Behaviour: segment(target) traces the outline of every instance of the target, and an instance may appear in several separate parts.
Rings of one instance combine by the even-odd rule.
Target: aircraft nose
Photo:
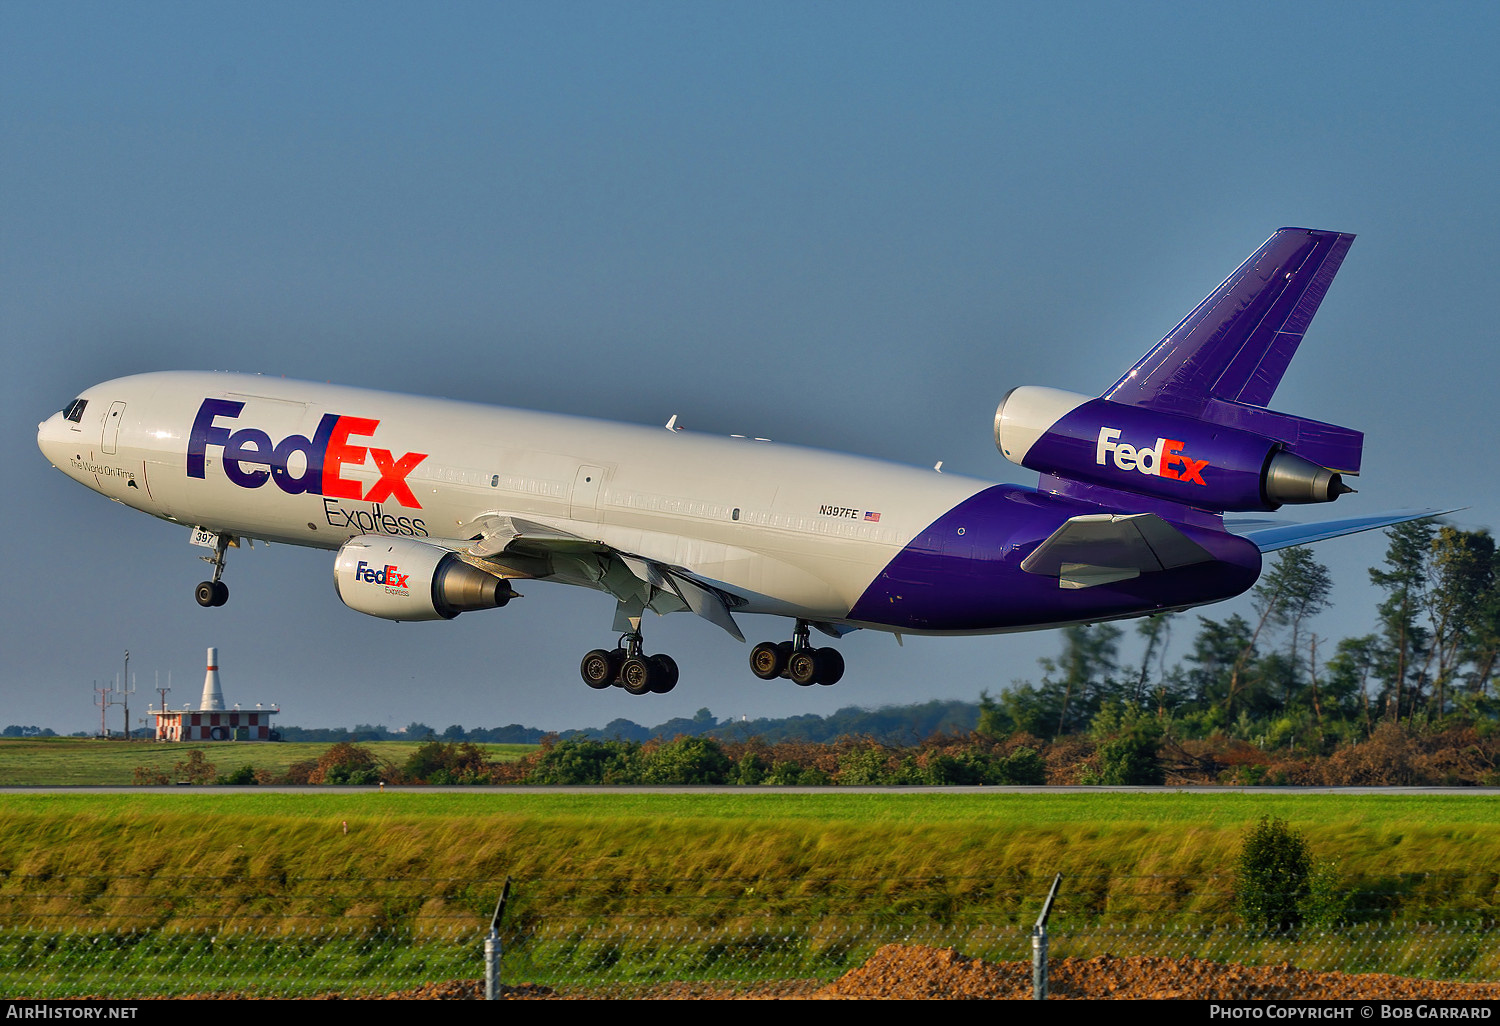
[[[40,422],[38,426],[37,443],[40,450],[54,466],[58,466],[59,457],[57,453],[60,443],[58,426],[62,419],[62,413],[56,413],[47,419]]]

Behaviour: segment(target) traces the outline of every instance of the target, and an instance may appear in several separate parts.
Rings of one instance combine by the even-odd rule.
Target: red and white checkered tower
[[[226,707],[218,672],[218,649],[210,646],[207,650],[207,664],[201,701],[197,710],[187,705],[181,711],[150,710],[157,719],[157,740],[180,742],[213,741],[269,741],[278,739],[272,729],[272,718],[280,712],[278,706],[257,704],[253,709],[242,709],[237,705],[231,709]]]

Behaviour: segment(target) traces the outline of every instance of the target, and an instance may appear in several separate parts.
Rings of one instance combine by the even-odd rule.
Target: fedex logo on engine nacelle
[[[233,432],[215,421],[237,419],[245,404],[236,400],[204,399],[189,435],[187,455],[187,477],[204,479],[207,447],[222,447],[223,470],[230,481],[243,488],[259,488],[272,479],[285,494],[313,494],[371,502],[393,501],[410,508],[422,508],[405,479],[428,455],[409,452],[395,460],[392,451],[351,443],[351,437],[373,436],[380,420],[325,413],[312,439],[293,433],[274,445],[267,432],[250,426]],[[365,492],[360,482],[342,477],[345,465],[363,466],[369,456],[381,477]],[[299,473],[293,468],[293,455],[301,453],[304,465]]]
[[[403,574],[398,572],[398,567],[388,564],[379,570],[374,569],[371,565],[364,561],[360,561],[357,565],[354,578],[363,582],[403,589],[408,589],[408,579],[410,574]]]
[[[1144,475],[1165,477],[1206,486],[1201,473],[1209,460],[1195,460],[1181,454],[1183,441],[1158,437],[1154,448],[1138,447],[1116,441],[1122,433],[1120,429],[1101,427],[1097,440],[1096,463],[1102,466],[1106,464],[1106,456],[1111,454],[1114,465],[1122,471],[1135,470]]]

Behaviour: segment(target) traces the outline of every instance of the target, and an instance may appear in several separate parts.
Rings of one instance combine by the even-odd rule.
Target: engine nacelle
[[[450,550],[424,542],[381,535],[361,535],[348,540],[337,553],[334,570],[335,587],[343,603],[362,613],[393,620],[421,620],[452,619],[462,612],[503,606],[516,595],[507,581],[467,563]]]
[[[1339,474],[1288,451],[1286,443],[1250,431],[1176,414],[1169,414],[1044,387],[1028,386],[1011,390],[997,409],[995,423],[996,446],[1012,462],[1043,473],[1217,511],[1275,510],[1284,503],[1330,502],[1349,490]]]

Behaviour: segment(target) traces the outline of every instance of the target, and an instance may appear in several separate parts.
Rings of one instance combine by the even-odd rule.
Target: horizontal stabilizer
[[[1460,508],[1445,509],[1412,509],[1391,511],[1359,517],[1304,524],[1273,523],[1263,520],[1240,522],[1226,521],[1225,526],[1228,531],[1253,542],[1263,553],[1338,537],[1392,526],[1400,523],[1457,512]]]
[[[1326,468],[1344,474],[1359,474],[1361,465],[1363,433],[1356,430],[1277,412],[1261,407],[1215,399],[1207,402],[1200,419],[1227,427],[1251,432],[1284,443],[1287,450]]]
[[[1171,524],[1153,513],[1125,515],[1098,514],[1073,517],[1062,525],[1022,562],[1022,569],[1033,574],[1058,577],[1062,588],[1077,589],[1092,587],[1155,572],[1211,561],[1213,556]]]

